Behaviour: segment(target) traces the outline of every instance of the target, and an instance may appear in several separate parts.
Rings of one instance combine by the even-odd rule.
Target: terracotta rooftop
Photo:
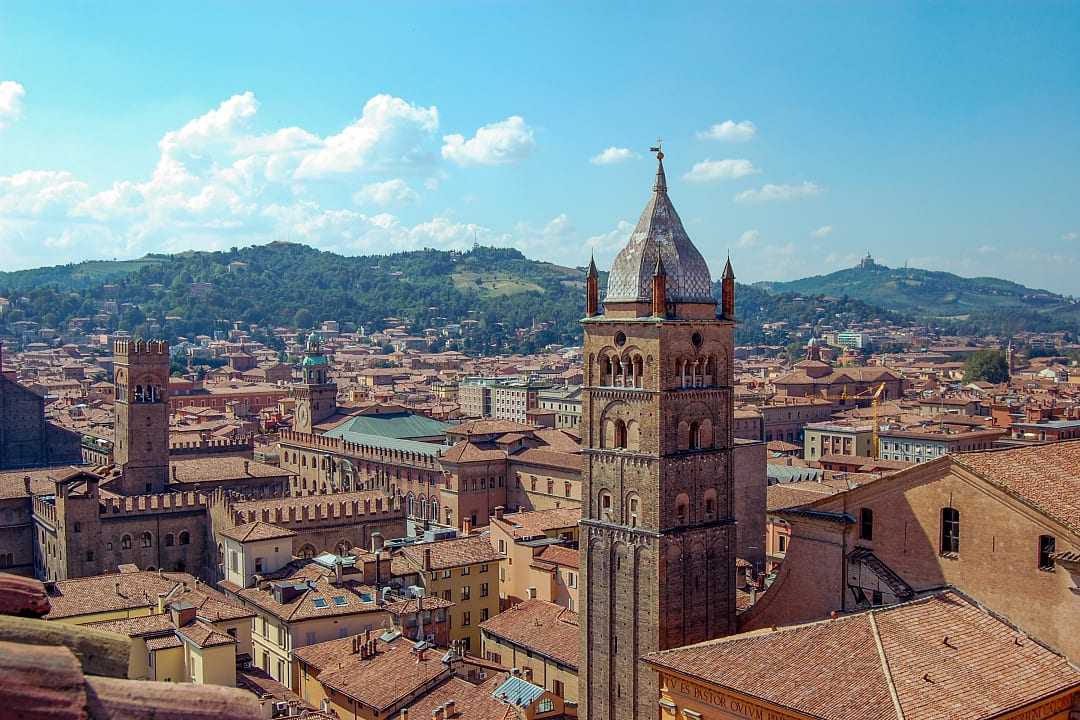
[[[827,484],[814,481],[781,483],[768,486],[766,492],[767,496],[766,507],[767,512],[788,508],[798,507],[842,491],[843,488],[833,487]]]
[[[559,605],[536,599],[530,599],[511,607],[479,625],[483,632],[535,652],[576,670],[579,662],[579,627],[577,614]]]
[[[556,564],[557,565],[577,569],[580,562],[580,554],[578,550],[562,545],[549,545],[543,549],[535,559]]]
[[[367,657],[352,652],[353,637],[349,637],[315,644],[295,649],[293,654],[297,659],[316,669],[318,682],[365,704],[381,713],[438,679],[441,675],[450,673],[450,668],[440,660],[445,652],[434,648],[427,649],[420,660],[414,652],[412,641],[399,635],[394,641],[386,642],[376,638],[376,653]]]
[[[257,478],[278,477],[286,477],[290,474],[279,467],[239,457],[227,456],[213,456],[215,457],[180,459],[170,459],[170,483],[191,483],[251,477]]]
[[[514,539],[529,538],[546,534],[546,532],[577,526],[581,518],[581,509],[576,507],[543,510],[527,511],[503,515],[502,519],[493,518],[491,522],[496,524]]]
[[[495,419],[483,419],[464,422],[447,429],[446,434],[455,436],[463,435],[484,435],[501,434],[513,432],[529,432],[533,430],[534,426],[509,420]]]
[[[974,720],[998,716],[1071,688],[1080,688],[1080,670],[958,591],[947,590],[919,600],[818,622],[744,634],[647,655],[644,660],[661,670],[674,672],[813,717],[828,720],[853,720],[899,718],[926,720]]]
[[[566,452],[549,448],[524,448],[514,453],[510,456],[512,460],[518,463],[524,463],[549,467],[578,472],[582,469],[582,457],[577,451],[571,452]]]
[[[242,543],[283,538],[289,538],[297,536],[294,531],[261,521],[250,522],[221,530],[219,534]]]
[[[1016,448],[962,453],[950,456],[951,461],[1003,489],[1080,534],[1080,439],[1062,442]]]
[[[376,590],[346,578],[340,586],[334,584],[329,576],[312,572],[299,572],[286,579],[272,581],[265,585],[267,589],[256,587],[234,590],[240,597],[287,622],[295,622],[317,618],[348,616],[367,613],[382,614],[382,610],[375,602]],[[295,595],[280,603],[276,598],[272,585],[285,584],[295,587]]]
[[[52,620],[94,613],[150,607],[156,607],[158,593],[165,593],[169,602],[182,599],[195,606],[199,615],[211,620],[250,617],[253,613],[228,602],[224,595],[202,583],[196,588],[196,578],[189,574],[151,571],[135,571],[58,581],[47,594],[52,608],[47,618]]]
[[[489,538],[484,535],[472,536],[428,543],[419,543],[404,547],[401,552],[417,570],[423,570],[424,564],[425,550],[431,550],[431,569],[440,570],[478,563],[498,563],[503,557],[493,547]]]
[[[236,639],[227,634],[218,631],[208,624],[197,620],[179,628],[175,631],[198,647],[203,648],[236,643]]]
[[[515,720],[519,717],[514,708],[494,698],[493,693],[505,679],[505,673],[496,673],[477,686],[457,676],[453,676],[424,695],[417,701],[407,706],[410,716],[422,719],[431,718],[433,711],[450,701],[454,702],[454,714],[445,716],[449,720]]]
[[[461,440],[440,455],[440,460],[451,462],[496,461],[505,460],[507,456],[505,451],[491,443],[481,442],[474,442],[470,440]]]

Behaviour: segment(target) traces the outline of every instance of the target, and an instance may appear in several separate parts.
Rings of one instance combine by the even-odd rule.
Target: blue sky
[[[6,1],[0,5],[0,269],[290,239],[349,254],[488,243],[520,247],[527,255],[566,264],[585,264],[591,248],[604,265],[622,245],[648,196],[655,164],[647,148],[663,136],[671,195],[693,239],[717,272],[729,248],[741,281],[788,279],[850,266],[869,249],[880,262],[1007,278],[1080,295],[1080,2],[958,3],[411,3],[55,3]]]

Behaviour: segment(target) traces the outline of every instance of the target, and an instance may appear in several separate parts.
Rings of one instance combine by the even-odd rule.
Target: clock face
[[[297,408],[296,416],[298,425],[306,425],[308,418],[308,412],[307,407],[301,406]]]

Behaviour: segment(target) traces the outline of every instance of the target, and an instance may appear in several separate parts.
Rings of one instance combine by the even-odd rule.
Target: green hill
[[[756,283],[757,287],[775,294],[796,294],[817,297],[855,298],[871,305],[890,309],[948,329],[964,332],[1006,333],[1021,330],[1064,330],[1075,333],[1080,325],[1080,303],[1047,290],[1033,289],[1011,281],[987,277],[966,278],[951,273],[913,268],[893,268],[865,261],[856,267],[788,282]]]

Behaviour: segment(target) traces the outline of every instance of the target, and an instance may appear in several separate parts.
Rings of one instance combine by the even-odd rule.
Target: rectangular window
[[[234,572],[238,572],[238,553],[235,551],[230,551],[230,569]]]
[[[466,585],[461,587],[460,598],[463,601],[469,600],[471,596],[471,586]]]
[[[462,626],[469,626],[471,623],[471,613],[467,611],[463,613],[462,620]]]
[[[470,574],[472,569],[468,566],[466,566],[461,568],[461,573],[459,573],[463,576],[466,576]]]
[[[1038,569],[1045,571],[1054,571],[1054,561],[1052,557],[1056,550],[1056,540],[1054,536],[1046,535],[1040,535],[1039,540]]]
[[[487,597],[489,593],[489,587],[488,583],[482,583],[480,586],[480,597]]]
[[[481,611],[480,618],[481,622],[486,621],[489,617],[489,610],[486,608],[482,608]]]
[[[481,564],[479,567],[479,571],[480,573],[484,573],[488,572],[488,564]]]
[[[960,528],[960,515],[958,510],[950,507],[942,508],[941,515],[941,553],[950,555],[958,554],[959,550]]]
[[[862,508],[860,512],[860,539],[870,541],[873,539],[873,511],[869,508]]]

